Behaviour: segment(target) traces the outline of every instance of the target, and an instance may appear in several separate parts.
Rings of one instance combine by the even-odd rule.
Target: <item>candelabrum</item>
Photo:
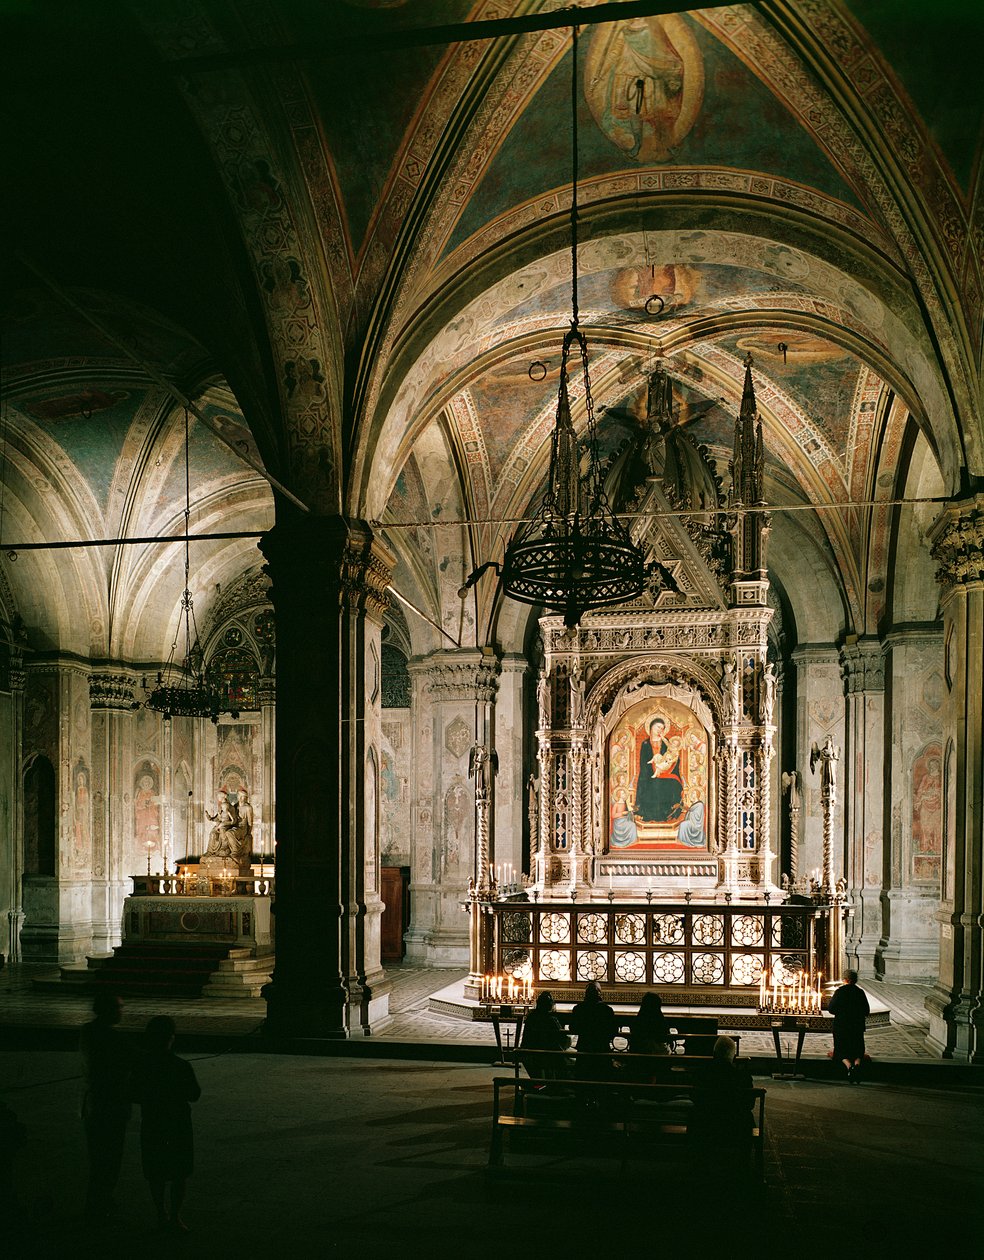
[[[758,1002],[758,1012],[764,1014],[818,1015],[822,1012],[822,973],[784,973],[781,981],[774,971],[764,970],[760,976]]]
[[[490,1006],[532,1007],[535,1003],[536,997],[531,974],[518,977],[502,974],[487,974],[482,976],[479,1000],[480,1004]]]

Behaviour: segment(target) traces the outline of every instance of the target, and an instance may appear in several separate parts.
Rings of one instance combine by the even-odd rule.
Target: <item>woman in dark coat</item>
[[[186,1182],[193,1170],[193,1139],[190,1104],[200,1097],[201,1091],[191,1065],[171,1052],[176,1029],[174,1022],[168,1015],[151,1018],[146,1028],[147,1052],[134,1074],[134,1098],[142,1106],[141,1147],[143,1173],[149,1184],[161,1226],[171,1225],[182,1232],[188,1230],[180,1215],[185,1194]],[[165,1188],[170,1183],[170,1212],[165,1206]]]
[[[841,1060],[847,1070],[848,1078],[852,1083],[859,1083],[862,1062],[865,1054],[864,1032],[870,1008],[865,992],[857,986],[858,972],[848,970],[844,976],[844,984],[835,991],[830,1000],[828,1009],[834,1020],[833,1035],[834,1042],[833,1057]]]
[[[631,1022],[628,1049],[631,1054],[665,1055],[669,1053],[670,1027],[663,1013],[660,996],[654,992],[647,992],[642,999],[638,1012]]]

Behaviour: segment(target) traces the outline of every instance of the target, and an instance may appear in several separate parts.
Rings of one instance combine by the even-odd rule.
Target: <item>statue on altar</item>
[[[215,814],[205,810],[206,818],[214,824],[209,832],[208,843],[202,863],[203,868],[234,864],[237,869],[248,863],[252,842],[252,825],[253,811],[245,788],[241,788],[237,794],[237,803],[230,802],[228,791],[221,789],[218,794]]]

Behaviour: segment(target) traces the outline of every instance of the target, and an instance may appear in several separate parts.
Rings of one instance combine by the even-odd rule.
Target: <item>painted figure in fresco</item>
[[[586,69],[586,94],[598,124],[612,142],[640,162],[659,162],[669,160],[672,150],[692,127],[701,103],[703,91],[703,69],[699,51],[683,22],[644,16],[621,23],[610,32],[594,37]]]
[[[76,768],[76,783],[74,797],[74,847],[77,864],[83,864],[89,858],[91,843],[89,791],[87,771],[83,762],[79,761]]]
[[[638,838],[638,833],[636,823],[630,811],[626,798],[626,793],[623,788],[617,792],[612,808],[610,832],[610,842],[612,847],[621,848],[634,844]]]
[[[681,843],[690,847],[703,847],[705,843],[705,803],[697,800],[689,809],[678,830],[677,838]]]
[[[138,781],[138,788],[134,800],[135,836],[138,850],[143,852],[160,845],[160,809],[155,780],[151,773],[143,773]]]
[[[925,768],[921,768],[917,762],[913,772],[914,782],[913,805],[913,838],[920,853],[939,854],[941,846],[942,824],[942,790],[941,761],[939,756],[930,755],[925,758]]]
[[[682,807],[683,783],[680,767],[679,750],[669,738],[667,720],[658,714],[649,721],[648,737],[641,745],[639,771],[635,799],[635,815],[644,822],[669,822],[679,815]]]

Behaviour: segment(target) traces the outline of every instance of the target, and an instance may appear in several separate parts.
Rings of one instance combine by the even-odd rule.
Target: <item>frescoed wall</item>
[[[912,768],[912,859],[911,876],[914,881],[939,881],[941,872],[942,827],[942,751],[939,744],[932,743],[925,746],[914,760]]]

